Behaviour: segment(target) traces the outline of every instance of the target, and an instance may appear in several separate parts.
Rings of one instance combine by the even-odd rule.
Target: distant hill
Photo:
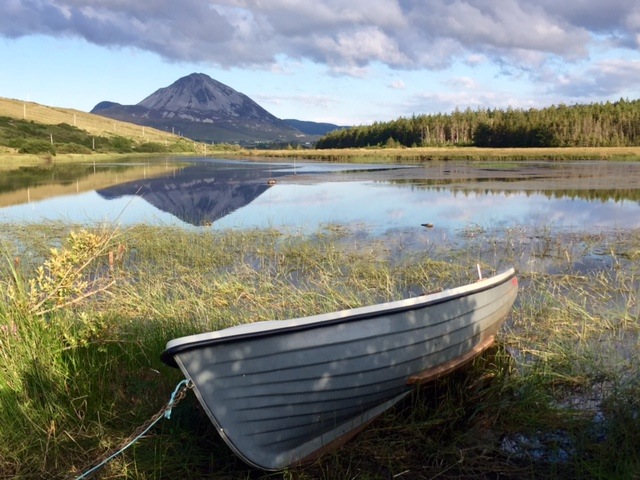
[[[309,121],[305,121],[292,119],[286,119],[283,121],[291,126],[304,133],[310,135],[318,135],[322,136],[328,133],[338,129],[349,128],[344,126],[339,126],[334,124],[328,123],[321,123]]]
[[[197,141],[233,143],[248,145],[267,142],[292,142],[301,144],[313,142],[324,133],[310,133],[313,122],[301,122],[302,131],[290,122],[277,118],[247,96],[201,73],[194,73],[176,81],[168,87],[161,88],[135,105],[122,105],[114,102],[104,101],[97,104],[90,113],[140,125],[145,125],[184,136]],[[327,126],[318,128],[327,132]]]
[[[76,127],[93,135],[106,136],[123,136],[139,142],[174,142],[180,139],[177,136],[165,131],[160,131],[150,128],[141,128],[140,126],[114,120],[80,110],[49,106],[21,100],[0,97],[0,116],[2,116],[49,125],[65,124]]]
[[[143,126],[131,124],[76,110],[47,106],[36,103],[0,97],[0,152],[42,154],[74,153],[78,154],[103,153],[122,153],[195,152],[196,146],[194,142],[170,133]],[[199,144],[198,148],[205,147]]]

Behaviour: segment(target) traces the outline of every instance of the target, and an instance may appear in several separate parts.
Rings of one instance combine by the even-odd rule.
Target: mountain
[[[194,166],[189,166],[163,176],[141,179],[108,187],[96,191],[101,197],[110,200],[126,197],[138,196],[159,210],[169,213],[183,221],[198,226],[209,225],[253,201],[271,187],[268,180],[287,175],[289,172],[271,170],[268,166],[247,168],[228,167],[223,169],[213,168],[207,164],[199,164]]]
[[[316,135],[323,136],[330,132],[338,129],[349,128],[345,126],[341,127],[334,124],[328,123],[322,123],[309,121],[305,121],[292,119],[284,119],[284,123],[285,122],[292,127],[295,128],[303,133],[310,135]]]
[[[289,123],[274,116],[247,96],[201,73],[194,73],[178,80],[168,87],[161,88],[135,105],[122,105],[114,102],[104,101],[99,103],[92,109],[91,113],[114,119],[152,127],[171,132],[199,141],[210,142],[238,143],[248,145],[267,142],[287,143],[285,142],[308,143],[315,141],[320,134],[306,134]]]

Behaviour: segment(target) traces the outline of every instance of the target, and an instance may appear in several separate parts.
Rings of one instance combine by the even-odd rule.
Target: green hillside
[[[50,107],[31,102],[0,98],[0,152],[9,153],[42,154],[54,155],[67,153],[78,154],[105,153],[181,153],[194,152],[201,147],[192,141],[170,133],[104,118],[96,115],[71,109]]]

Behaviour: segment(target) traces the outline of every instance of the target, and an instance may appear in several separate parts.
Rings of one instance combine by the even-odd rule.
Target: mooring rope
[[[140,427],[124,441],[122,446],[113,453],[102,460],[96,465],[81,475],[75,478],[75,480],[81,480],[87,478],[96,471],[101,468],[132,445],[143,436],[162,418],[170,419],[172,408],[186,396],[186,391],[194,386],[190,381],[185,379],[178,384],[171,395],[169,402],[157,413],[153,417]]]

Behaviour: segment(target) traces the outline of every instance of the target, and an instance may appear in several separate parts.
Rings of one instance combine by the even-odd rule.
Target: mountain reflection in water
[[[156,158],[147,162],[43,167],[35,170],[22,169],[3,176],[0,182],[0,222],[37,223],[48,220],[60,220],[72,224],[90,224],[103,223],[169,225],[191,228],[213,225],[215,229],[242,228],[277,228],[311,230],[329,224],[349,226],[375,235],[397,232],[414,233],[437,240],[452,232],[478,227],[546,226],[552,229],[584,230],[594,233],[605,230],[640,228],[640,162],[503,162],[492,164],[485,162],[429,162],[415,166],[380,164],[373,165],[304,161],[263,163],[246,160]],[[434,225],[426,230],[422,224]]]
[[[197,166],[183,168],[170,176],[133,181],[96,191],[99,195],[109,201],[127,196],[139,196],[159,210],[171,214],[184,222],[197,226],[206,226],[248,204],[263,193],[271,186],[268,178],[283,175],[283,173],[267,171],[267,167],[233,168],[222,168],[211,170]]]

